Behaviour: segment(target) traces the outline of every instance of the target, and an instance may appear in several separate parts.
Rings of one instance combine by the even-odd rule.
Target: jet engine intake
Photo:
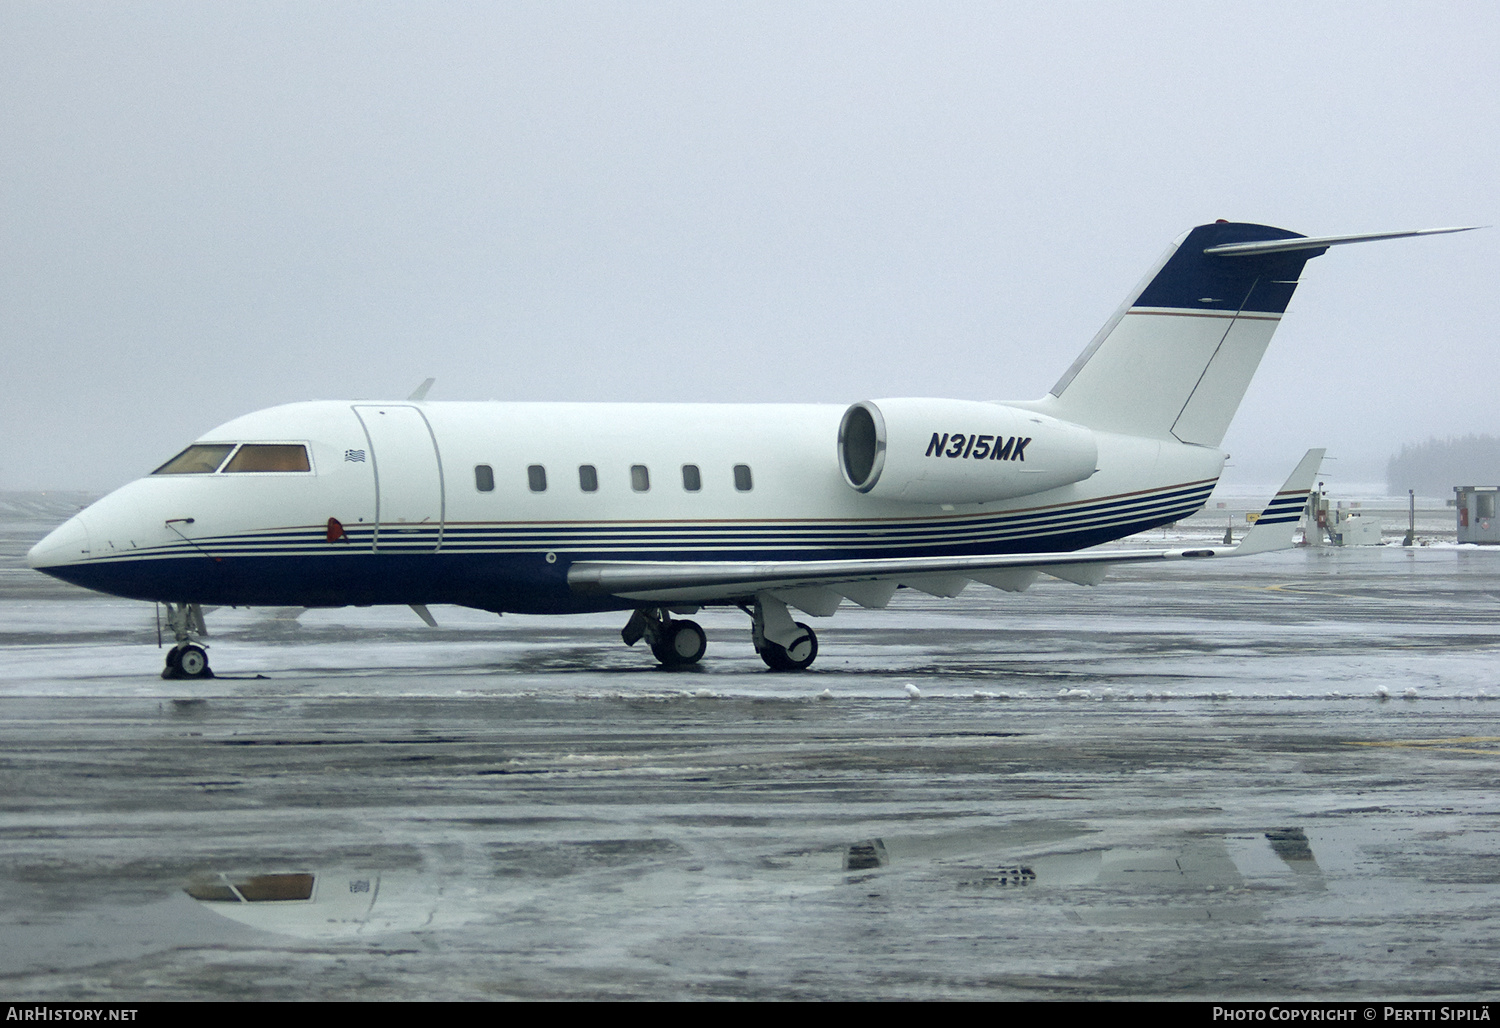
[[[921,398],[899,398],[857,402],[843,414],[837,442],[839,468],[846,482],[857,491],[881,498],[923,503],[954,504],[991,502],[1037,493],[1087,479],[1097,468],[1097,446],[1092,432],[1084,427],[1023,409],[990,402]]]

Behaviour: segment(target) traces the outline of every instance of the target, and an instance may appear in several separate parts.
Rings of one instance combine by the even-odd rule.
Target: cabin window
[[[208,474],[214,472],[233,448],[235,444],[193,444],[154,471],[153,474]]]
[[[750,467],[745,464],[738,464],[734,466],[734,482],[736,490],[744,492],[749,491],[753,488],[753,481]]]
[[[482,492],[489,492],[494,490],[494,479],[493,468],[489,465],[481,464],[474,467],[476,490]]]
[[[633,490],[637,492],[644,492],[649,490],[650,485],[648,468],[644,465],[638,465],[631,466],[631,485]]]
[[[591,465],[582,465],[578,468],[580,489],[585,492],[594,492],[598,490],[598,478],[596,466]]]
[[[701,490],[701,475],[699,467],[695,465],[689,464],[682,467],[683,486],[686,491],[695,492]]]
[[[222,471],[226,473],[304,472],[311,471],[306,446],[299,444],[243,444]]]
[[[529,487],[532,492],[544,492],[547,487],[545,467],[541,465],[530,465],[527,470]]]
[[[1475,517],[1480,518],[1494,518],[1496,509],[1496,492],[1476,492],[1474,496],[1475,504]]]

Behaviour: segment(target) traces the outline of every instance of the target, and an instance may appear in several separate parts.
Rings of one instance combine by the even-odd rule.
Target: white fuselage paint
[[[947,505],[905,502],[860,494],[843,481],[835,449],[842,405],[779,405],[397,402],[386,404],[324,401],[292,404],[245,415],[203,435],[198,442],[305,443],[311,458],[310,472],[154,475],[132,482],[81,513],[31,552],[33,566],[136,565],[141,587],[108,589],[146,598],[181,599],[150,583],[150,564],[207,556],[229,568],[247,558],[388,554],[544,560],[561,573],[572,559],[628,558],[642,554],[753,560],[764,554],[822,556],[832,552],[900,556],[964,547],[973,552],[1020,552],[1081,546],[1058,533],[1068,526],[1088,531],[1087,545],[1185,515],[1202,503],[1223,465],[1220,450],[1166,441],[1095,432],[1099,470],[1087,480],[1003,502]],[[287,604],[337,602],[337,596],[300,595],[291,581],[274,599]],[[437,588],[400,602],[466,602]],[[535,464],[546,469],[546,490],[533,492],[527,472]],[[597,469],[597,491],[580,488],[581,465]],[[1178,497],[1154,508],[1131,500],[1157,492]],[[684,488],[683,465],[699,468],[701,489]],[[479,491],[475,468],[490,467],[495,488]],[[531,610],[530,602],[501,598],[485,607]],[[736,489],[735,465],[750,468],[751,489]],[[634,489],[634,466],[648,468],[649,489]],[[331,518],[348,531],[335,542],[323,535]],[[995,528],[995,517],[1019,515],[1015,526]]]

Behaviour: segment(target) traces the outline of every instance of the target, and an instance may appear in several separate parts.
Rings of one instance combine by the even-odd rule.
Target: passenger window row
[[[586,464],[578,467],[579,489],[584,492],[596,492],[599,487],[599,476],[595,466]],[[544,492],[547,488],[547,473],[544,465],[534,464],[527,467],[527,481],[530,492]],[[682,483],[685,491],[698,493],[702,488],[702,474],[697,464],[682,465]],[[492,465],[481,464],[475,466],[475,484],[478,492],[491,492],[496,487]],[[630,467],[631,489],[636,492],[647,492],[650,488],[650,474],[646,465],[637,464]],[[736,491],[747,492],[754,488],[750,466],[736,463],[733,468],[733,480]]]

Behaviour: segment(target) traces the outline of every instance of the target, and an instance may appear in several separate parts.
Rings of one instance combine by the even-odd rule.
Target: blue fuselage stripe
[[[377,546],[372,550],[373,526],[348,529],[346,538],[328,542],[326,526],[303,526],[205,539],[121,553],[47,570],[60,578],[116,595],[149,600],[247,606],[449,603],[502,611],[549,613],[625,608],[634,604],[608,597],[577,597],[566,583],[567,568],[577,560],[790,561],[1017,554],[1070,551],[1104,543],[1186,517],[1202,507],[1215,482],[1206,482],[1048,509],[887,521],[589,522],[424,525],[420,528],[381,526]]]

